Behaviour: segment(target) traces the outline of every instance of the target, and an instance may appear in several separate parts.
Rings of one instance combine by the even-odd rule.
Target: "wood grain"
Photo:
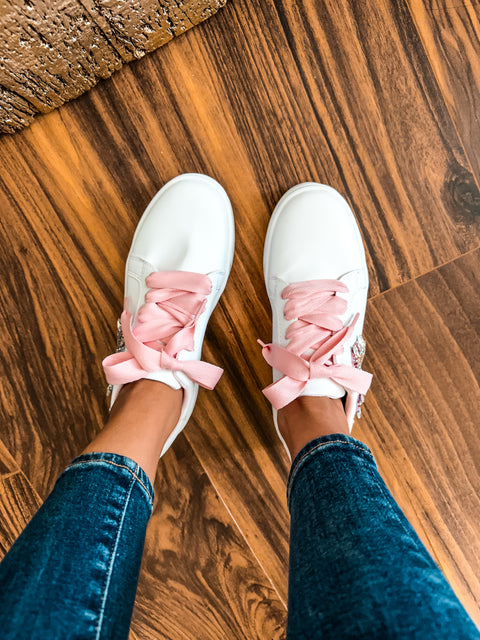
[[[35,194],[35,186],[43,178],[40,170],[30,184],[15,182],[18,168],[2,174],[1,204],[15,201],[12,218],[4,217],[0,226],[3,250],[0,258],[2,271],[5,275],[0,292],[2,327],[4,339],[0,363],[2,386],[1,423],[13,427],[2,431],[2,439],[39,493],[45,497],[63,467],[91,438],[106,414],[103,383],[98,356],[99,327],[105,328],[105,343],[100,345],[106,350],[115,312],[105,319],[105,301],[111,298],[116,283],[110,271],[103,269],[104,259],[97,255],[92,263],[87,252],[82,254],[76,232],[84,226],[80,217],[69,230],[41,189]],[[93,279],[91,269],[94,263],[99,266],[99,273]],[[98,249],[94,240],[91,245],[94,252]],[[24,214],[30,214],[29,222],[25,220]]]
[[[141,638],[152,637],[173,640],[179,639],[204,640],[244,639],[277,640],[285,637],[286,609],[244,539],[183,436],[181,435],[173,453],[162,460],[156,484],[156,508],[149,524],[141,574],[131,632]]]
[[[38,495],[22,472],[15,472],[0,479],[0,559],[2,558],[41,505],[41,500]]]
[[[0,43],[0,133],[11,133],[30,123],[35,114],[48,112],[87,91],[101,79],[109,77],[126,63],[140,58],[215,13],[227,0],[169,0],[158,3],[148,0],[134,0],[127,3],[115,1],[105,2],[70,0],[46,1],[32,3],[3,2],[0,14],[0,29],[4,36]]]
[[[437,81],[441,91],[478,182],[480,175],[480,120],[479,116],[480,104],[480,5],[476,2],[446,2],[438,0],[408,0],[408,5]],[[473,215],[478,215],[478,202],[475,198],[471,203]]]
[[[344,173],[352,171],[347,192],[356,211],[363,212],[363,235],[369,251],[377,256],[377,278],[396,279],[415,275],[455,256],[454,245],[458,240],[465,250],[469,235],[473,246],[478,246],[478,228],[474,231],[469,210],[471,200],[477,201],[478,189],[456,135],[412,21],[402,2],[363,3],[344,1],[339,3],[327,1],[315,3],[280,3],[279,14],[311,100],[334,148],[341,158]],[[460,193],[462,184],[466,198],[462,208]],[[374,218],[371,231],[364,217]],[[439,249],[440,236],[446,238]],[[392,249],[394,253],[393,262],[389,254]]]
[[[353,433],[374,449],[383,476],[404,511],[433,555],[476,622],[480,622],[478,604],[480,600],[480,444],[478,437],[478,409],[480,405],[480,367],[478,356],[480,349],[479,293],[480,289],[480,251],[478,250],[370,302],[365,333],[370,348],[364,367],[375,373],[371,393],[366,403],[365,419]]]
[[[6,475],[10,475],[19,471],[18,465],[16,463],[13,457],[3,443],[0,440],[0,482]]]
[[[257,351],[249,350],[244,338],[249,334],[246,325],[255,326],[256,308],[254,304],[237,318],[236,326],[226,333],[222,331],[225,304],[221,303],[222,308],[215,311],[208,331],[214,334],[215,352],[211,347],[213,340],[208,340],[204,355],[225,367],[226,371],[217,388],[217,394],[204,393],[185,434],[197,454],[212,483],[228,503],[231,512],[257,557],[261,558],[262,566],[271,579],[282,599],[287,600],[289,518],[286,505],[286,483],[288,468],[286,454],[275,433],[270,407],[260,391],[264,385],[261,372],[266,380],[271,373],[261,357],[260,347]],[[244,291],[246,300],[255,300],[255,293],[246,282]],[[216,349],[224,356],[215,359]]]

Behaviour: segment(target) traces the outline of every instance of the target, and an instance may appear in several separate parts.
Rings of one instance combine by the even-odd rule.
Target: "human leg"
[[[153,485],[158,465],[158,462],[166,442],[178,422],[181,411],[183,392],[152,380],[142,379],[124,386],[119,393],[106,425],[81,453],[108,452],[123,455],[135,460],[146,473]]]
[[[54,640],[58,638],[127,638],[147,522],[151,512],[153,497],[152,482],[158,461],[184,427],[193,409],[199,385],[213,389],[223,370],[200,361],[203,338],[208,320],[226,284],[233,256],[233,218],[230,204],[224,190],[210,178],[194,174],[179,177],[166,185],[151,202],[138,225],[127,261],[125,307],[118,339],[117,353],[103,360],[107,379],[112,386],[112,413],[105,428],[59,478],[52,492],[0,565],[0,629],[2,638]]]
[[[122,387],[105,427],[60,476],[51,493],[0,564],[0,628],[5,639],[107,638],[127,638],[140,567],[146,528],[153,507],[153,480],[163,446],[178,420],[183,393],[156,381],[141,380]]]
[[[349,434],[350,432],[341,399],[334,399],[327,397],[317,397],[303,396],[296,399],[277,412],[277,420],[279,431],[288,448],[289,453],[292,460],[307,443],[316,438],[333,433]]]
[[[391,495],[378,472],[373,456],[367,446],[345,434],[331,434],[312,440],[298,454],[293,463],[288,482],[288,503],[291,516],[290,540],[288,640],[351,639],[444,640],[480,640],[480,634],[444,577]]]
[[[88,453],[73,460],[60,477],[51,493],[0,564],[0,635],[5,640],[38,640],[127,638],[136,589],[146,529],[153,505],[153,488],[148,477],[136,462],[124,456],[110,453]]]
[[[479,638],[478,633],[444,578],[385,487],[368,448],[348,435],[371,378],[360,369],[366,345],[361,335],[367,295],[368,277],[360,234],[347,203],[330,188],[309,183],[290,190],[278,204],[270,222],[265,245],[264,273],[273,316],[273,343],[262,346],[263,355],[273,368],[274,383],[263,391],[274,407],[274,419],[279,436],[293,461],[288,486],[288,497],[291,519],[288,637],[293,639],[340,638]]]

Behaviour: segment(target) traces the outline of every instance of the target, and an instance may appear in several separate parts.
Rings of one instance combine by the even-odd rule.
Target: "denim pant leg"
[[[153,488],[145,473],[134,461],[119,455],[107,453],[90,453],[76,458],[58,479],[51,493],[0,564],[0,637],[4,640],[54,640],[127,639],[143,550],[146,528],[153,506]]]
[[[287,493],[291,520],[288,632],[289,640],[314,640],[318,638],[335,640],[358,639],[480,640],[480,634],[386,487],[378,472],[373,456],[367,446],[348,436],[338,434],[321,437],[307,444],[295,458],[290,474]]]

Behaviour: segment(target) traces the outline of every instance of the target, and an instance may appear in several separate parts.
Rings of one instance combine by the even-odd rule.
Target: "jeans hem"
[[[134,460],[119,454],[103,452],[94,452],[83,454],[75,458],[66,468],[64,473],[73,468],[79,466],[88,466],[92,465],[103,464],[115,467],[121,472],[130,474],[141,489],[148,501],[151,508],[153,508],[154,496],[154,490],[152,484],[145,471]]]
[[[290,497],[293,484],[300,470],[302,469],[306,462],[319,455],[327,448],[342,446],[346,446],[359,451],[366,455],[375,463],[373,454],[368,446],[352,437],[345,434],[329,434],[315,439],[306,444],[298,453],[292,463],[287,483],[287,502],[290,506]]]

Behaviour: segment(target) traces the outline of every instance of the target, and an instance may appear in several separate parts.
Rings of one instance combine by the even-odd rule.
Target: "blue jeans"
[[[313,440],[299,453],[293,463],[287,491],[291,520],[288,638],[301,640],[363,638],[376,639],[480,640],[480,635],[441,573],[396,504],[379,475],[372,455],[365,445],[346,435],[332,435]],[[148,478],[135,462],[116,454],[87,454],[75,459],[60,477],[49,497],[0,564],[0,627],[2,640],[127,639],[147,523],[151,513],[153,492]]]
[[[0,565],[0,637],[4,640],[54,640],[127,639],[144,544],[146,527],[152,511],[153,490],[149,479],[136,463],[119,455],[107,453],[91,453],[76,458],[58,479],[52,492],[9,551]]]

